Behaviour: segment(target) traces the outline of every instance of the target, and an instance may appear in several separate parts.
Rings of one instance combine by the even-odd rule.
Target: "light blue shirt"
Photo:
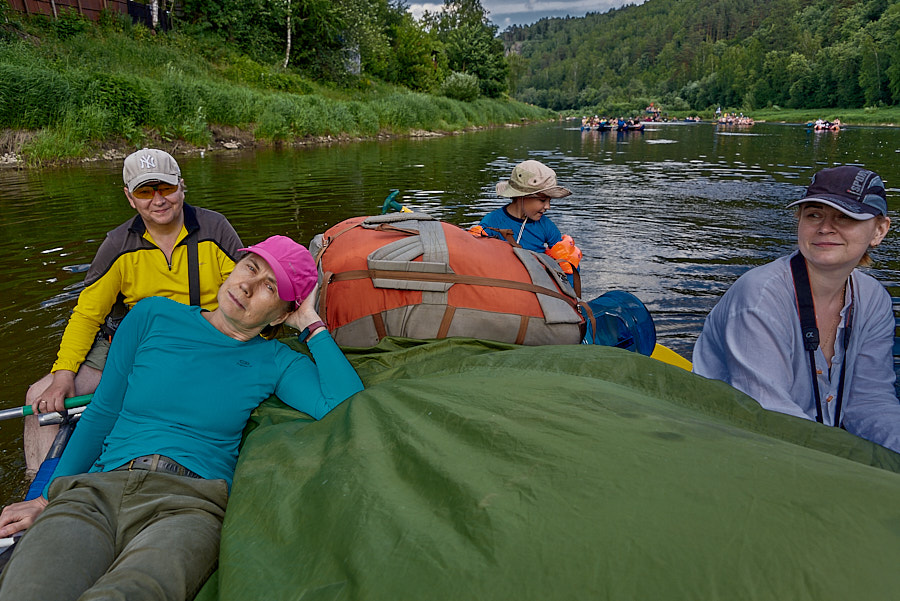
[[[816,410],[808,352],[804,349],[789,262],[792,255],[751,270],[739,278],[708,315],[693,352],[693,372],[703,376],[724,381],[749,395],[767,409],[815,421]],[[895,395],[893,361],[894,319],[890,296],[879,281],[855,269],[851,274],[852,286],[848,286],[830,370],[821,349],[814,351],[824,423],[833,427],[841,368],[847,361],[841,422],[849,432],[900,452],[900,403]],[[843,348],[844,326],[851,301],[853,305],[852,335],[847,349]]]
[[[360,379],[329,334],[324,331],[309,340],[308,346],[316,362],[280,342],[257,337],[245,342],[230,338],[211,325],[201,314],[201,309],[155,296],[138,302],[118,327],[100,383],[54,472],[53,478],[87,472],[110,471],[137,457],[158,453],[171,458],[206,479],[224,479],[230,484],[235,468],[241,436],[252,410],[273,393],[287,404],[317,419],[363,388]]]

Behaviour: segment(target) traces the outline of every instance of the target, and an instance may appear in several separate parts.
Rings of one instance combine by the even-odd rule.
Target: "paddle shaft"
[[[22,417],[33,414],[33,408],[29,405],[13,408],[0,411],[0,421],[13,418]],[[88,404],[92,398],[91,394],[68,398],[65,402],[65,408],[68,409]]]

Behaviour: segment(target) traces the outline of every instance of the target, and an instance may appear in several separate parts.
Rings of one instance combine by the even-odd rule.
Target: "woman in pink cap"
[[[879,282],[856,267],[869,264],[869,249],[881,243],[890,228],[884,184],[876,173],[856,166],[841,166],[818,171],[803,197],[787,206],[797,206],[798,251],[741,275],[709,314],[693,351],[694,373],[724,381],[753,397],[764,408],[838,427],[900,453],[900,407],[894,390],[893,348],[895,323],[890,296]]]
[[[271,395],[317,419],[363,388],[359,378],[333,340],[314,309],[317,268],[307,249],[287,237],[275,236],[250,247],[218,291],[218,308],[211,312],[155,296],[138,302],[117,330],[101,381],[41,498],[7,506],[0,515],[0,537],[28,528],[0,580],[0,599],[33,600],[76,598],[89,589],[96,597],[192,599],[217,563],[219,535],[242,433],[252,410]],[[279,342],[260,336],[286,324],[299,330],[315,361]]]

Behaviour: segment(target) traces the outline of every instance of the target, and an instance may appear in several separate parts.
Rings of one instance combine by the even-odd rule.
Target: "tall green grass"
[[[69,79],[54,71],[37,66],[27,65],[20,66],[7,63],[0,63],[0,126],[12,128],[34,129],[55,125],[65,116],[72,105],[73,87]]]
[[[261,65],[219,43],[192,38],[184,34],[152,35],[147,29],[107,14],[99,27],[70,14],[55,24],[47,19],[25,19],[22,26],[41,43],[8,37],[0,39],[0,127],[38,131],[20,151],[28,161],[36,164],[97,154],[99,146],[110,142],[135,148],[151,141],[182,141],[202,147],[212,143],[211,126],[229,126],[248,131],[263,141],[287,142],[308,137],[338,136],[369,137],[383,133],[404,134],[414,130],[453,131],[471,127],[550,118],[554,113],[514,101],[481,99],[470,102],[409,91],[361,77],[351,88],[328,87],[277,66]]]

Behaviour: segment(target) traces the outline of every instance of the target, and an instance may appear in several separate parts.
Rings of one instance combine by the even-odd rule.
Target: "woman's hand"
[[[42,512],[49,502],[41,496],[32,500],[16,503],[6,506],[0,513],[0,537],[9,537],[16,533],[24,530],[31,526],[35,520]]]
[[[305,329],[310,325],[319,321],[323,321],[315,310],[316,294],[314,289],[300,304],[296,310],[291,313],[285,321],[286,324],[301,331]],[[324,329],[324,327],[319,327],[310,333],[310,337],[315,334]]]

